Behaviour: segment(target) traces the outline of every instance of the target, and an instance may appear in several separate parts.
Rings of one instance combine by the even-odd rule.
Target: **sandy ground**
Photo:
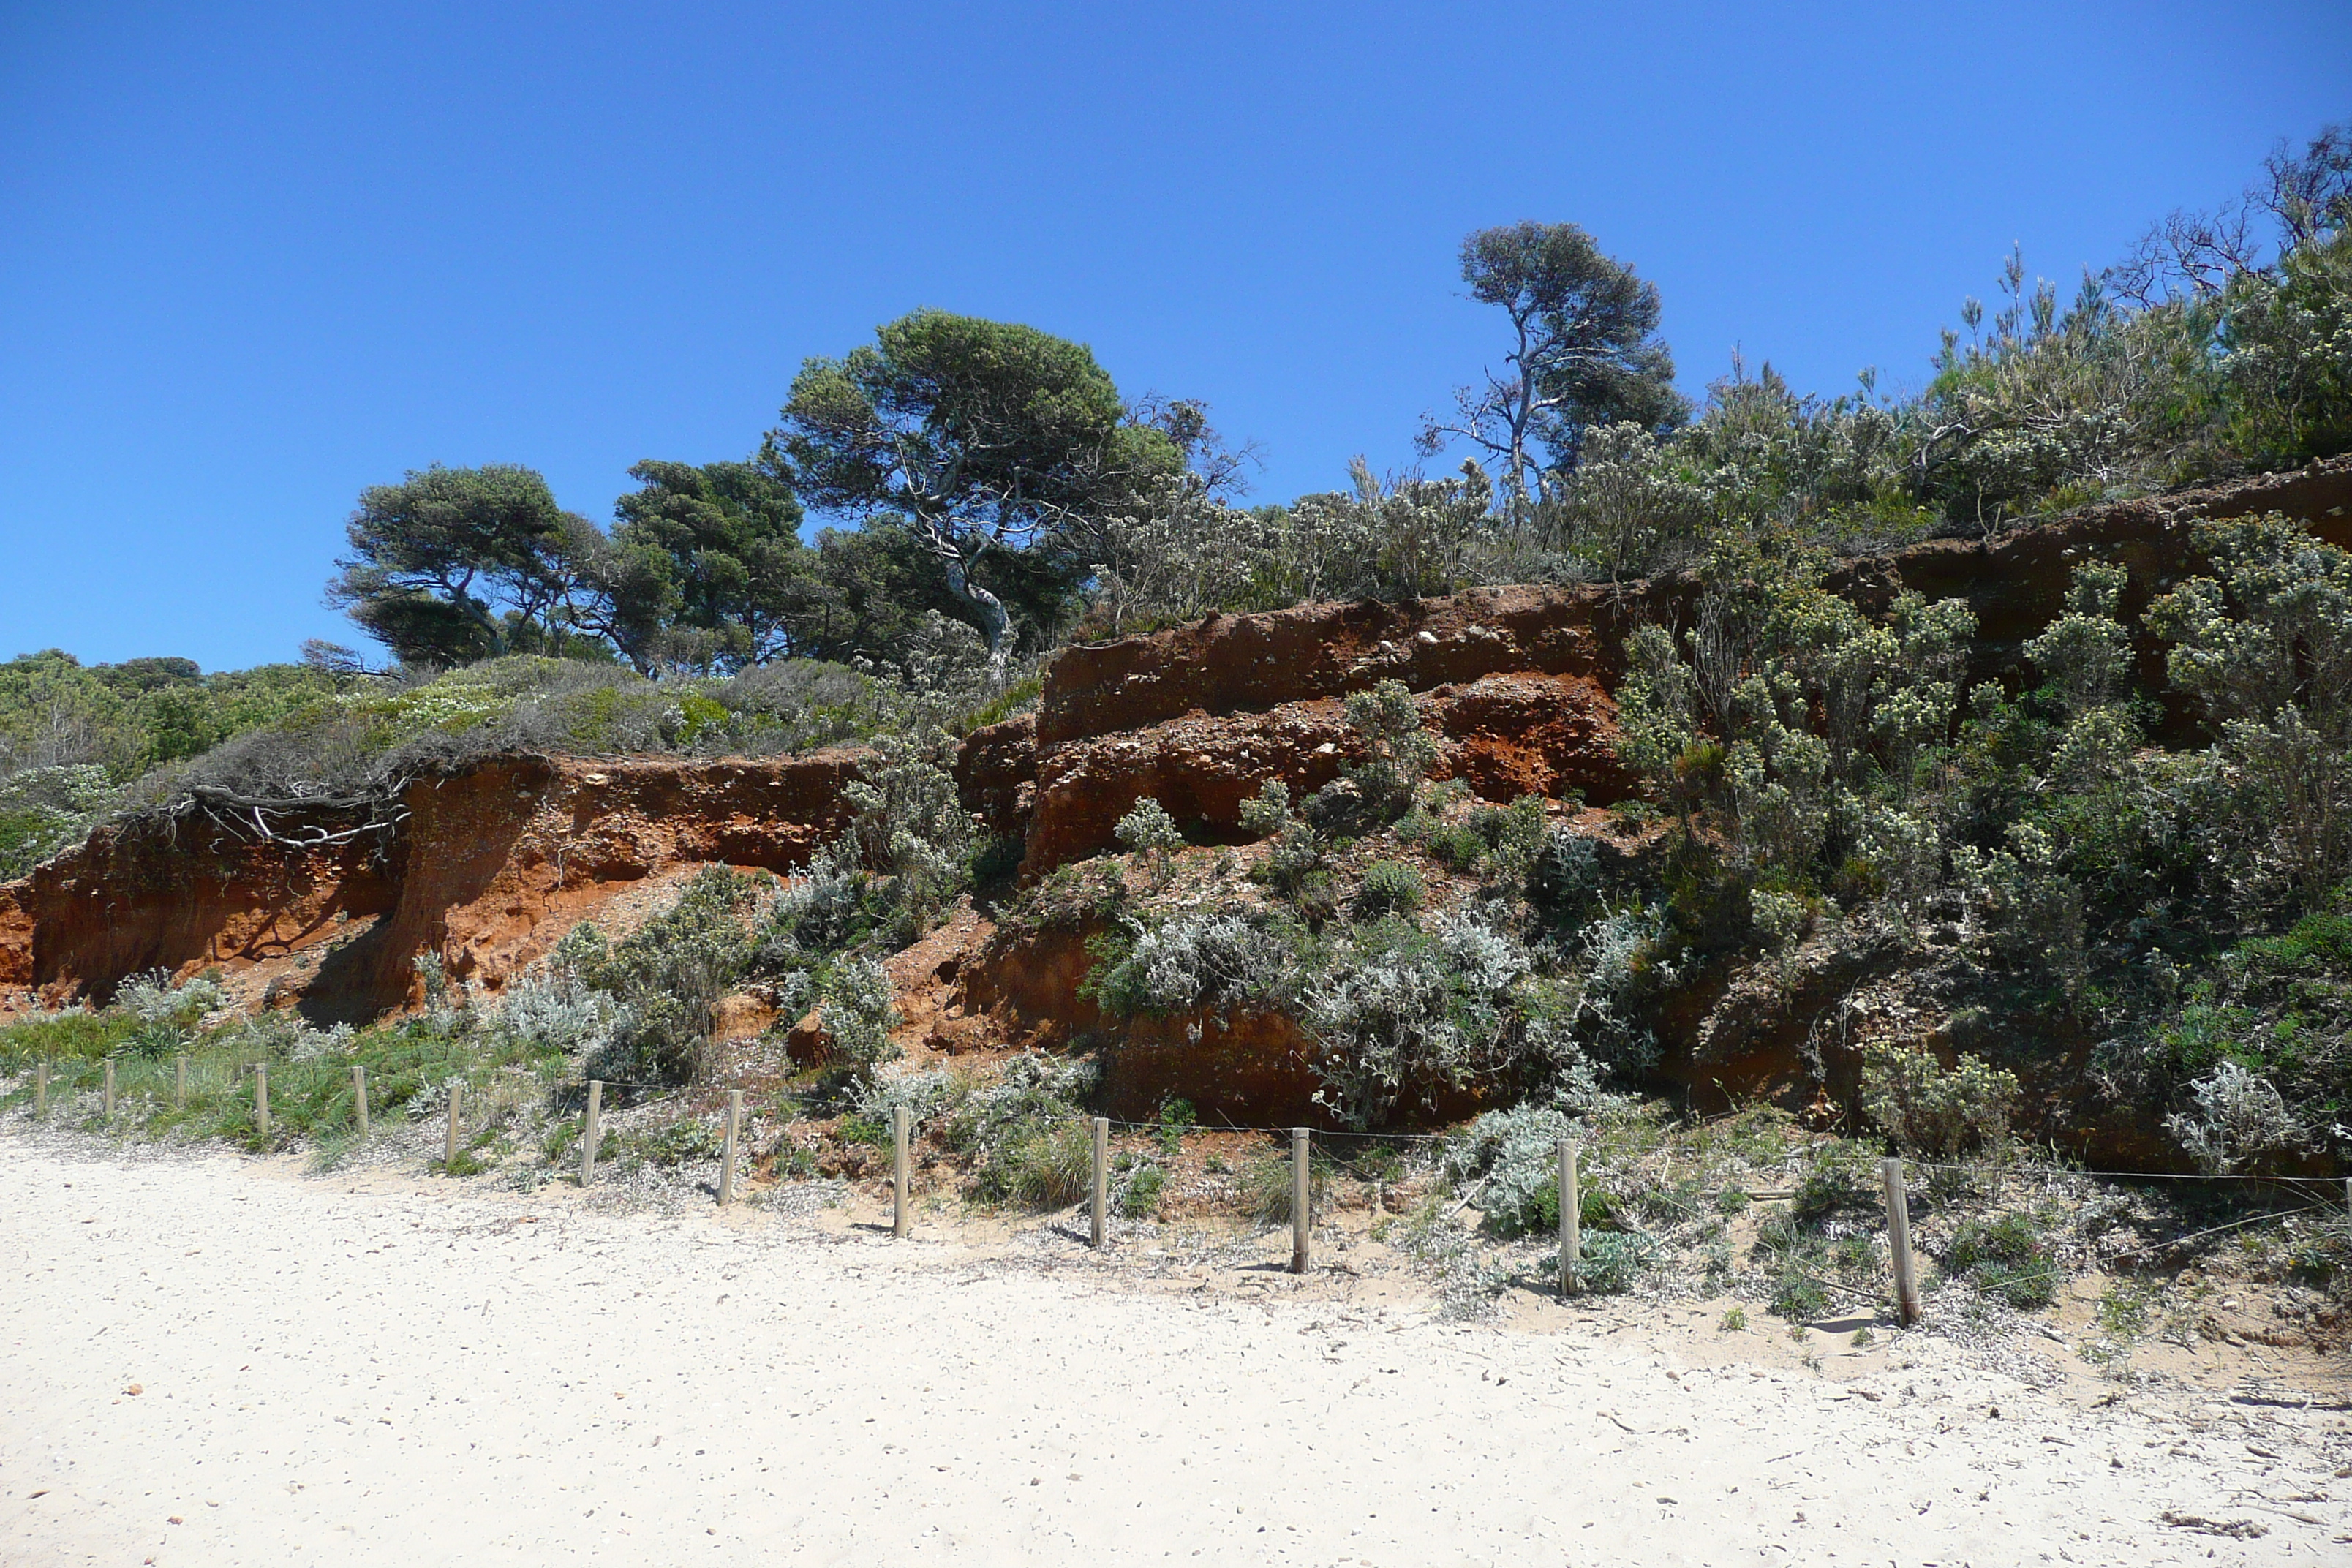
[[[837,1214],[617,1212],[557,1188],[526,1195],[374,1171],[305,1176],[298,1164],[205,1153],[146,1159],[49,1139],[0,1138],[0,1563],[20,1564],[714,1563],[746,1553],[822,1562],[1456,1563],[2116,1563],[2352,1562],[2352,1432],[2340,1401],[2249,1405],[2190,1391],[2033,1388],[1982,1354],[1921,1333],[1808,1369],[1772,1333],[1725,1336],[1694,1316],[1549,1309],[1497,1327],[1445,1324],[1419,1305],[1351,1291],[1341,1273],[1299,1286],[1275,1268],[1286,1237],[1266,1237],[1265,1268],[1147,1279],[1071,1251],[923,1227],[905,1244]]]

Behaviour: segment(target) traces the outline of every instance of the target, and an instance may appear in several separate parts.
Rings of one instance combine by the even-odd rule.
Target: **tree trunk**
[[[990,689],[993,691],[1003,690],[1007,682],[1011,647],[1009,615],[999,597],[971,579],[971,563],[960,553],[948,554],[945,563],[949,589],[973,612],[987,644]]]

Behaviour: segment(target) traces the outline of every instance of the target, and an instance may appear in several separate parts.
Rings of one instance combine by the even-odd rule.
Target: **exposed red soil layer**
[[[1336,778],[1360,752],[1338,700],[1326,699],[1224,718],[1194,715],[1136,732],[1068,742],[1039,763],[1024,874],[1032,877],[1116,847],[1115,825],[1140,798],[1154,797],[1181,823],[1196,824],[1214,840],[1239,837],[1241,805],[1274,780],[1302,798]],[[1528,793],[1558,798],[1575,789],[1597,804],[1622,799],[1632,785],[1615,753],[1615,705],[1595,679],[1580,676],[1512,672],[1441,687],[1416,698],[1423,723],[1445,740],[1434,776],[1463,779],[1480,796],[1504,803]]]
[[[0,994],[37,991],[52,1004],[77,994],[106,994],[125,975],[158,968],[178,971],[194,964],[250,965],[326,944],[349,932],[352,923],[387,914],[398,902],[398,874],[369,838],[326,849],[295,850],[253,839],[205,818],[174,825],[123,824],[100,827],[84,845],[52,858],[23,880],[0,886]],[[317,824],[332,832],[352,825],[331,816]]]
[[[1044,755],[1085,738],[1145,728],[1192,713],[1228,715],[1345,694],[1392,679],[1417,691],[1510,671],[1579,676],[1615,685],[1624,632],[1664,608],[1666,588],[1633,584],[1625,587],[1521,586],[1476,589],[1447,597],[1395,603],[1317,604],[1266,614],[1214,616],[1191,626],[1064,650],[1049,667],[1041,699],[1036,743]]]
[[[1034,809],[1037,767],[1034,714],[1024,715],[972,731],[961,747],[955,767],[962,805],[976,816],[985,832],[1017,842],[1025,833]]]
[[[318,963],[278,994],[319,1016],[367,1017],[413,1000],[415,955],[437,951],[453,976],[493,992],[583,920],[650,876],[682,866],[714,863],[787,872],[847,820],[839,795],[868,753],[838,750],[771,762],[602,761],[504,756],[411,784],[403,801],[411,815],[381,858],[362,840],[330,854],[292,852],[206,820],[199,826],[133,821],[110,826],[0,891],[0,991],[31,992],[51,1005],[77,996],[104,998],[127,975],[159,967],[182,975],[215,965],[230,971],[319,949]]]

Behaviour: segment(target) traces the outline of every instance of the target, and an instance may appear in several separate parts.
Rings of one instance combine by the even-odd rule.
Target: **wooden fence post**
[[[1092,1170],[1092,1246],[1098,1250],[1107,1247],[1108,1232],[1108,1121],[1107,1118],[1096,1117],[1091,1121]]]
[[[48,1064],[44,1058],[37,1061],[35,1072],[35,1101],[34,1115],[37,1120],[45,1119],[47,1095]]]
[[[453,1081],[448,1087],[448,1101],[446,1128],[445,1142],[445,1173],[453,1166],[458,1153],[460,1131],[462,1084]]]
[[[262,1061],[256,1064],[255,1116],[257,1133],[265,1140],[270,1131],[267,1062]]]
[[[174,1110],[184,1109],[185,1104],[188,1057],[183,1053],[175,1056],[173,1106]]]
[[[366,1068],[361,1065],[353,1065],[352,1071],[355,1108],[355,1120],[357,1133],[363,1139],[370,1133],[370,1117],[366,1081]]]
[[[603,1080],[590,1080],[582,1142],[582,1152],[579,1181],[583,1189],[592,1184],[595,1166],[600,1127],[601,1098],[604,1086]]]
[[[1575,1293],[1580,1284],[1580,1191],[1578,1148],[1571,1141],[1564,1137],[1559,1144],[1559,1292],[1563,1297]]]
[[[908,1109],[902,1104],[893,1107],[894,1185],[892,1234],[895,1238],[904,1238],[908,1233]]]
[[[116,1063],[110,1057],[104,1063],[103,1100],[104,1116],[110,1123],[115,1117],[117,1105],[116,1084]]]
[[[742,1102],[742,1091],[730,1089],[724,1124],[722,1165],[719,1181],[719,1202],[722,1206],[733,1202],[738,1160],[738,1150]]]
[[[1899,1321],[1906,1328],[1915,1323],[1920,1315],[1920,1305],[1908,1225],[1907,1202],[1901,1160],[1890,1156],[1882,1161],[1890,1251]]]
[[[1303,1126],[1292,1129],[1292,1167],[1293,1250],[1290,1270],[1298,1274],[1308,1273],[1310,1266],[1310,1219],[1311,1198],[1309,1167],[1310,1131]]]

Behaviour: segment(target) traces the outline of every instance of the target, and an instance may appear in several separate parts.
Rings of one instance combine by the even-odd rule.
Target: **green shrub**
[[[1647,1266],[1652,1249],[1643,1238],[1630,1234],[1590,1230],[1580,1235],[1580,1255],[1577,1275],[1580,1288],[1590,1294],[1617,1294],[1630,1290],[1642,1270]]]
[[[1181,1153],[1183,1138],[1187,1131],[1199,1124],[1197,1111],[1190,1100],[1181,1098],[1171,1098],[1162,1103],[1157,1117],[1154,1136],[1163,1152],[1172,1159]]]
[[[86,765],[28,768],[0,775],[0,881],[22,877],[43,859],[79,841],[121,802],[121,793],[104,766]]]
[[[1794,1267],[1787,1267],[1774,1279],[1772,1292],[1767,1310],[1774,1315],[1798,1322],[1817,1319],[1826,1314],[1831,1305],[1829,1294],[1816,1280]]]
[[[971,1087],[946,1118],[944,1133],[950,1147],[985,1159],[990,1149],[1014,1130],[1034,1122],[1080,1117],[1079,1102],[1092,1089],[1097,1070],[1089,1061],[1032,1053],[1013,1058],[994,1082]]]
[[[897,1109],[904,1106],[914,1127],[951,1119],[978,1087],[971,1074],[957,1069],[904,1072],[891,1077],[870,1077],[856,1086],[856,1110],[887,1124]]]
[[[1862,1104],[1867,1115],[1906,1152],[1950,1159],[1972,1147],[1996,1147],[2005,1141],[2020,1084],[2013,1074],[1991,1067],[1977,1057],[1962,1051],[1952,1068],[1947,1070],[1927,1048],[1874,1043],[1864,1048],[1862,1079]]]
[[[1876,1152],[1863,1142],[1837,1139],[1812,1151],[1796,1187],[1789,1216],[1801,1224],[1816,1224],[1836,1215],[1883,1206],[1883,1182]]]
[[[896,946],[906,946],[931,927],[939,912],[961,892],[969,872],[976,828],[962,806],[953,773],[955,742],[941,731],[919,730],[909,734],[885,734],[874,738],[879,759],[866,768],[864,776],[845,786],[841,797],[855,812],[839,858],[890,879],[887,893]]]
[[[689,1116],[647,1128],[621,1142],[621,1151],[655,1165],[671,1167],[692,1162],[719,1159],[723,1148],[723,1135],[718,1128]]]
[[[895,1125],[889,1119],[863,1111],[845,1114],[838,1124],[836,1135],[844,1144],[858,1144],[887,1151],[895,1148]]]
[[[976,839],[969,862],[969,879],[975,884],[985,885],[998,883],[1013,877],[1017,873],[1025,853],[1025,843],[1020,837],[985,834]]]
[[[2204,1172],[2218,1175],[2252,1168],[2301,1147],[2306,1131],[2288,1109],[2277,1087],[2235,1061],[2224,1061],[2193,1086],[2193,1108],[2172,1112],[2163,1125]]]
[[[1166,1170],[1155,1163],[1135,1159],[1124,1168],[1117,1203],[1118,1212],[1126,1218],[1145,1218],[1156,1213],[1167,1177]]]
[[[25,1018],[0,1027],[0,1066],[19,1070],[37,1059],[58,1061],[95,1061],[127,1047],[144,1026],[135,1016],[117,1011],[96,1013],[79,1009]]]
[[[1344,701],[1345,719],[1362,746],[1363,761],[1348,768],[1346,777],[1354,785],[1362,808],[1380,823],[1392,822],[1410,809],[1421,781],[1440,754],[1439,742],[1423,727],[1412,693],[1402,682],[1391,679],[1380,681],[1371,690],[1350,693]]]
[[[1293,954],[1287,931],[1238,914],[1192,915],[1149,925],[1131,920],[1089,944],[1097,961],[1080,991],[1115,1016],[1168,1016],[1211,1010],[1219,1014],[1270,1004],[1288,984]]]
[[[1462,862],[1460,868],[1468,869],[1480,861],[1488,864],[1493,881],[1512,887],[1525,882],[1546,850],[1549,836],[1544,798],[1533,795],[1521,796],[1507,807],[1480,806],[1472,812],[1465,826],[1475,838],[1479,850],[1471,861]]]
[[[831,1051],[837,1060],[865,1073],[896,1051],[888,1034],[902,1020],[895,1005],[895,992],[881,962],[869,958],[847,960],[833,967],[824,985],[822,1019]]]
[[[1264,838],[1276,835],[1295,821],[1291,791],[1286,783],[1276,778],[1264,781],[1255,795],[1243,801],[1239,809],[1239,821],[1243,829],[1255,838]]]
[[[1373,862],[1363,871],[1354,900],[1355,911],[1361,917],[1376,917],[1386,914],[1409,914],[1420,909],[1426,900],[1426,887],[1419,868],[1407,862],[1381,860]]]
[[[1428,845],[1432,856],[1456,871],[1473,871],[1485,858],[1488,846],[1474,826],[1465,821],[1435,826],[1428,833]]]
[[[551,1165],[563,1164],[572,1159],[584,1134],[584,1119],[573,1119],[566,1117],[550,1122],[539,1145],[542,1158]]]
[[[1254,869],[1253,876],[1283,897],[1304,902],[1303,892],[1312,879],[1320,879],[1328,885],[1328,863],[1322,841],[1312,827],[1304,822],[1289,819],[1276,832],[1271,848]]]
[[[688,1081],[699,1073],[719,1003],[748,973],[756,947],[746,920],[757,883],[721,866],[698,872],[673,906],[598,956],[602,937],[593,930],[569,934],[559,949],[584,982],[616,997],[627,1010],[616,1025],[591,1075],[618,1081]]]
[[[1564,1113],[1550,1107],[1525,1104],[1480,1115],[1462,1137],[1448,1142],[1445,1158],[1448,1175],[1457,1184],[1475,1182],[1475,1201],[1489,1227],[1504,1237],[1555,1231],[1559,1216],[1558,1144],[1577,1124]]]
[[[1944,1272],[2019,1310],[2036,1310],[2049,1306],[2057,1299],[2059,1269],[2038,1226],[2031,1215],[2012,1213],[1992,1220],[1970,1219],[1960,1224],[1943,1257]]]
[[[1444,1088],[1461,1089],[1532,1067],[1527,1057],[1547,1049],[1549,1041],[1519,1029],[1518,990],[1533,963],[1517,940],[1472,913],[1442,916],[1429,932],[1393,914],[1352,929],[1307,961],[1297,989],[1300,1022],[1314,1043],[1319,1100],[1354,1130],[1379,1125],[1408,1093],[1428,1099]]]
[[[1115,826],[1116,837],[1129,852],[1141,857],[1148,867],[1151,885],[1156,889],[1165,888],[1173,878],[1173,854],[1184,842],[1176,823],[1155,797],[1140,798]]]

